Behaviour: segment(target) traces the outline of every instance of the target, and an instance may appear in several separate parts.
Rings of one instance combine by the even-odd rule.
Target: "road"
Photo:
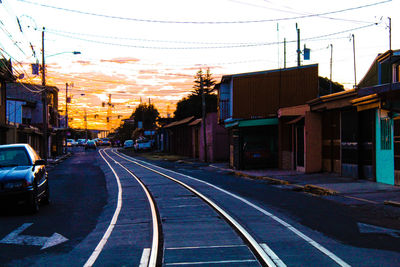
[[[164,161],[144,161],[140,156],[131,157],[109,148],[96,151],[85,151],[76,147],[73,156],[49,170],[51,201],[50,206],[42,206],[39,214],[29,215],[22,209],[3,210],[0,216],[0,266],[148,266],[267,266],[400,266],[400,237],[398,231],[368,225],[354,214],[351,209],[330,201],[309,194],[291,191],[259,181],[237,177],[228,172],[212,168],[203,163],[193,164]],[[54,243],[47,240],[53,236],[58,237]]]

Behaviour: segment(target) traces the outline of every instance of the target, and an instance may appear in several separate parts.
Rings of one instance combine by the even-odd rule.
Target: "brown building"
[[[278,109],[301,105],[318,96],[319,89],[318,64],[298,67],[240,74],[222,76],[219,92],[218,118],[220,123],[230,130],[230,166],[239,169],[251,167],[270,167],[275,168],[279,166],[280,153],[278,148],[279,140],[279,130]]]

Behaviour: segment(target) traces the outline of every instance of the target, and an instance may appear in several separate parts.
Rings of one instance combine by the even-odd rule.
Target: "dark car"
[[[34,149],[29,144],[13,144],[11,145],[0,145],[0,204],[25,204],[29,211],[33,213],[37,212],[39,209],[39,203],[48,203],[50,194],[47,174],[45,166],[45,161],[41,159]]]
[[[95,151],[97,146],[95,141],[93,140],[88,140],[85,145],[85,150],[90,149],[94,149]]]

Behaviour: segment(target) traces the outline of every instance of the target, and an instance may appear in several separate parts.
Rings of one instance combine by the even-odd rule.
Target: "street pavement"
[[[329,196],[330,199],[349,205],[364,203],[379,204],[386,204],[400,207],[400,186],[396,186],[379,183],[367,180],[355,179],[348,177],[341,177],[335,174],[329,173],[319,173],[307,174],[290,170],[241,170],[239,171],[230,169],[228,163],[214,163],[209,166],[233,172],[237,175],[257,179],[264,179],[269,182],[284,185],[290,188],[296,189],[301,189],[312,193]]]

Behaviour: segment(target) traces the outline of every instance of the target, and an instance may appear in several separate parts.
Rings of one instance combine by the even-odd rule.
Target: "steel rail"
[[[215,189],[241,201],[251,207],[255,209],[274,220],[283,226],[287,229],[292,232],[312,246],[328,257],[335,262],[340,266],[345,267],[350,267],[350,265],[343,260],[332,252],[297,229],[290,224],[271,213],[256,205],[241,197],[219,187],[204,181],[198,179],[191,176],[173,171],[144,161],[138,160],[131,160],[132,158],[125,155],[121,157],[121,153],[117,153],[113,152],[120,157],[139,165],[143,165],[137,162],[141,162],[158,168],[187,178],[207,185]],[[143,166],[147,169],[149,167]]]
[[[114,159],[105,151],[104,152],[108,157],[125,170],[138,182],[144,191],[149,202],[151,211],[152,219],[153,232],[152,239],[152,243],[149,260],[148,266],[150,267],[157,266],[161,256],[160,251],[160,236],[161,232],[159,228],[161,224],[160,217],[153,197],[150,191],[144,183],[131,171],[124,166],[119,162]]]
[[[209,198],[192,187],[186,184],[181,181],[161,172],[143,165],[137,162],[124,157],[112,150],[114,154],[141,167],[158,174],[180,185],[188,190],[204,201],[207,204],[223,217],[226,222],[234,229],[248,246],[262,265],[272,267],[278,266],[275,263],[262,247],[255,239],[241,224]]]

